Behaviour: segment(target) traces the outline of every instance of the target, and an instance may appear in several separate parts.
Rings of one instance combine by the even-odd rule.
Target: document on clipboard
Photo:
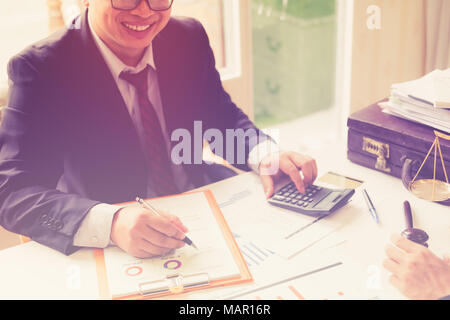
[[[139,259],[132,256],[117,247],[112,247],[94,250],[101,298],[124,299],[146,299],[160,297],[167,295],[187,292],[200,289],[249,282],[253,280],[251,275],[232,234],[213,196],[212,192],[208,191],[197,192],[149,200],[151,204],[160,210],[169,212],[179,217],[189,230],[189,237],[197,246],[199,250],[186,246],[167,255],[148,259]],[[121,205],[136,205],[134,202]]]

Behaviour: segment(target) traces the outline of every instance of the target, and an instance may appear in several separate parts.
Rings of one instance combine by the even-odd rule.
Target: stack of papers
[[[390,114],[426,125],[445,132],[450,133],[450,69],[444,70],[436,70],[417,80],[392,85],[390,98],[388,102],[381,103],[380,105],[384,112]]]

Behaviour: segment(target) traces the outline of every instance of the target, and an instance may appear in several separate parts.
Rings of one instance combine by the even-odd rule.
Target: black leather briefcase
[[[348,120],[348,157],[350,161],[358,164],[402,179],[404,185],[408,188],[411,181],[415,176],[426,157],[436,137],[433,128],[383,113],[377,103],[351,115]],[[434,170],[434,153],[432,151],[418,178],[432,179]],[[450,175],[450,141],[440,138],[440,143],[446,171]],[[438,151],[436,165],[436,177],[441,180],[446,181]]]

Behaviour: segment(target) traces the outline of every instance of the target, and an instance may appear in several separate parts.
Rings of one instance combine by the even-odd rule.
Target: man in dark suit
[[[159,255],[184,245],[185,225],[169,213],[157,218],[143,208],[121,208],[111,204],[132,200],[138,195],[153,197],[183,192],[229,176],[223,169],[196,161],[176,161],[192,152],[194,159],[200,156],[195,145],[179,154],[173,152],[177,141],[172,141],[174,131],[196,135],[196,125],[201,124],[202,130],[212,130],[225,136],[228,130],[240,130],[246,133],[242,138],[234,137],[231,147],[227,140],[223,154],[232,154],[231,163],[244,170],[253,169],[259,173],[267,196],[272,196],[274,182],[283,175],[288,174],[301,192],[316,179],[317,169],[314,159],[292,152],[275,152],[270,138],[259,131],[242,111],[235,106],[221,84],[207,36],[202,26],[193,19],[170,18],[172,0],[83,0],[88,8],[71,26],[28,48],[11,59],[8,68],[11,83],[9,100],[0,129],[0,223],[6,228],[69,255],[80,247],[105,247],[112,243],[139,258]],[[236,161],[239,157],[246,160],[242,163]]]

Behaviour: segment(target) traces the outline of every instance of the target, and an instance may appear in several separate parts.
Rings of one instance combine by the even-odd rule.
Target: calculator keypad
[[[299,193],[293,182],[291,182],[276,193],[268,201],[273,205],[297,212],[303,214],[316,217],[323,217],[328,215],[335,211],[339,208],[346,204],[353,195],[355,191],[350,189],[341,189],[343,190],[330,189],[313,185],[305,189],[305,194]],[[340,201],[335,200],[340,198]]]
[[[302,194],[298,191],[292,182],[284,187],[273,196],[272,199],[281,202],[306,208],[307,207],[314,202],[314,197],[318,192],[322,190],[322,188],[314,185],[307,187],[304,194]]]

